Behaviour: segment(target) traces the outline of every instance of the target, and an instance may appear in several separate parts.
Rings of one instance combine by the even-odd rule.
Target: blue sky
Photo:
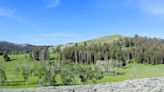
[[[26,43],[40,45],[47,45],[51,44],[52,45],[65,43],[72,42],[77,42],[95,38],[108,35],[119,34],[126,36],[132,36],[136,34],[144,36],[164,38],[164,0],[0,0],[0,41],[8,41],[23,44],[21,43]]]

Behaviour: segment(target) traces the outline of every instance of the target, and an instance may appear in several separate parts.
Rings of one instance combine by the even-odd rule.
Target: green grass
[[[111,76],[106,76],[102,79],[97,81],[99,82],[97,83],[110,82],[118,82],[126,80],[137,79],[147,78],[160,77],[164,77],[164,65],[160,64],[162,65],[157,65],[141,64],[136,64],[132,65],[134,64],[130,64],[126,67],[125,67],[120,71],[124,73],[123,75]]]
[[[4,63],[0,63],[2,64],[6,67],[7,81],[7,82],[14,83],[12,82],[16,81],[16,67],[19,66],[26,64],[27,65],[30,67],[34,67],[40,64],[41,63],[43,62],[36,62],[30,61],[27,59],[25,59],[25,55],[23,54],[19,55],[10,55],[10,56],[12,60],[13,61],[7,62],[3,62],[2,56],[0,56],[0,61]],[[11,88],[20,87],[18,88],[26,87],[35,87],[40,85],[37,85],[37,81],[38,81],[37,77],[31,76],[29,78],[29,85],[27,86],[28,85],[24,85],[23,78],[21,73],[19,73],[18,78],[19,76],[18,82],[19,80],[19,84],[18,85],[12,84],[14,85],[0,86],[0,88],[6,87],[4,88],[8,87],[6,88]]]
[[[106,76],[100,80],[97,80],[96,83],[113,82],[117,82],[126,80],[135,79],[146,78],[159,77],[163,77],[164,75],[164,64],[158,65],[140,64],[129,64],[129,65],[118,70],[118,71],[122,73],[122,75],[112,76]],[[11,82],[16,81],[16,74],[15,70],[16,66],[21,66],[19,65],[25,64],[31,67],[39,66],[40,63],[43,63],[41,62],[36,62],[30,61],[27,59],[25,59],[25,55],[23,54],[19,55],[10,55],[10,56],[12,59],[12,61],[8,62],[0,63],[0,64],[4,64],[5,67],[6,65],[7,81],[7,82]],[[38,82],[38,77],[32,76],[29,77],[29,83],[28,85],[24,85],[23,78],[21,74],[19,74],[19,84],[15,85],[17,84],[2,86],[0,86],[0,88],[20,88],[35,87],[39,87]],[[93,84],[92,80],[87,82],[83,84]],[[56,57],[56,55],[55,54],[51,54],[51,57]],[[4,61],[3,60],[1,55],[0,58],[0,62]]]
[[[124,37],[118,34],[115,35],[107,36],[106,36],[94,39],[80,42],[81,43],[77,43],[80,45],[84,45],[85,41],[88,45],[93,44],[99,44],[110,43],[114,41],[118,41],[120,37],[121,38],[122,38]],[[75,44],[74,42],[73,44],[69,45],[71,44],[66,44],[60,47],[62,48],[62,49],[66,47],[74,46]]]
[[[27,65],[31,68],[39,66],[40,64],[44,62],[45,61],[32,61],[27,58],[25,58],[25,54],[21,54],[17,55],[12,55],[8,56],[11,58],[11,61],[7,62],[3,62],[3,59],[1,55],[0,58],[0,64],[3,64],[5,66],[6,70],[7,78],[7,82],[14,83],[16,80],[16,67],[18,66]],[[0,86],[0,88],[17,88],[32,87],[39,87],[38,82],[38,77],[34,76],[29,76],[29,78],[28,85],[24,85],[24,82],[23,77],[21,73],[19,73],[18,77],[20,78],[18,79],[19,83],[17,85],[15,84],[10,85]],[[57,58],[57,55],[55,54],[51,54],[50,57]]]
[[[86,42],[89,44],[96,43],[101,43],[99,44],[107,43],[111,43],[111,42],[119,40],[120,37],[123,37],[120,35],[113,35],[111,36],[106,36],[99,38],[91,40],[85,41]],[[83,44],[85,42],[80,43]]]

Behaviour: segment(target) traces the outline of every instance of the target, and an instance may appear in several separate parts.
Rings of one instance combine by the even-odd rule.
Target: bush
[[[78,74],[74,75],[74,76],[71,84],[76,85],[81,83],[81,79],[80,79]]]
[[[23,65],[22,68],[22,75],[24,79],[24,83],[27,84],[28,84],[28,79],[30,74],[29,71],[29,67],[27,65]]]
[[[0,66],[0,85],[4,85],[4,84],[7,79],[6,72],[5,71],[5,67],[1,65]]]
[[[19,66],[16,66],[15,71],[16,83],[18,83],[19,75],[21,70]]]
[[[60,72],[62,80],[62,81],[64,85],[70,85],[72,81],[73,75],[71,70],[70,67],[66,66],[68,67],[63,67],[61,70],[61,74]]]
[[[80,65],[78,71],[79,69],[78,73],[80,78],[82,82],[87,82],[88,79],[93,79],[91,78],[92,76],[92,71],[91,73],[92,70],[90,66],[88,65]]]
[[[103,76],[103,72],[99,69],[101,68],[95,67],[94,68],[94,76],[96,80],[98,80],[102,79],[104,75]]]
[[[79,73],[78,71],[79,75],[79,76],[82,82],[87,82],[89,80],[97,80],[103,78],[103,72],[101,72],[99,68],[94,66],[86,65],[80,65],[79,68]]]
[[[58,58],[54,57],[50,57],[49,61],[50,60],[56,60]]]
[[[56,85],[62,85],[63,83],[62,79],[60,74],[57,74],[55,78]]]

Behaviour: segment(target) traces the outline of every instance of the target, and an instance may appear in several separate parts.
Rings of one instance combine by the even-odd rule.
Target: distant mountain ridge
[[[4,54],[2,53],[7,50],[11,51],[15,51],[19,52],[24,51],[28,51],[33,50],[31,49],[35,47],[35,45],[25,44],[17,44],[5,41],[0,41],[0,54]]]

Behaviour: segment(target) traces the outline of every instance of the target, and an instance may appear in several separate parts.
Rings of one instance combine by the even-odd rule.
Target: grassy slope
[[[16,67],[19,66],[24,65],[28,65],[30,67],[35,67],[42,63],[40,60],[40,62],[36,62],[30,61],[29,60],[25,58],[25,54],[20,54],[22,55],[10,55],[10,58],[13,60],[9,62],[3,62],[2,56],[0,56],[0,64],[4,64],[5,68],[6,66],[7,81],[12,83],[12,82],[16,81]],[[0,88],[5,87],[9,88],[20,87],[18,88],[25,87],[36,87],[40,86],[38,84],[38,77],[32,76],[29,77],[29,85],[27,86],[28,85],[24,85],[23,78],[21,73],[19,73],[18,78],[19,76],[18,82],[19,80],[19,84],[17,85],[16,85],[0,86]],[[51,56],[55,57],[54,53],[53,55],[50,56],[53,57]]]
[[[142,64],[130,64],[126,67],[125,67],[121,70],[120,71],[125,73],[123,75],[113,76],[106,76],[102,79],[98,81],[99,83],[106,82],[116,82],[125,80],[136,79],[145,78],[160,77],[164,77],[164,71],[163,73],[164,69],[164,65],[163,64],[159,65],[154,65],[144,64],[146,65]]]
[[[106,36],[99,38],[91,40],[85,41],[86,42],[90,44],[95,43],[102,43],[100,44],[106,43],[110,43],[114,41],[116,41],[121,37],[123,36],[119,35],[113,35],[111,36]],[[84,43],[83,41],[82,43]]]
[[[25,64],[31,67],[35,66],[36,65],[40,65],[38,64],[42,62],[35,62],[29,61],[25,59],[25,55],[21,54],[23,55],[13,55],[9,56],[13,59],[11,62],[6,62],[2,63],[4,64],[6,68],[7,78],[9,82],[17,81],[16,80],[16,74],[15,69],[16,71],[16,66],[19,66]],[[19,78],[19,82],[20,80],[19,85],[10,85],[5,87],[16,87],[14,86],[19,87],[27,87],[22,84],[24,84],[22,74],[21,76],[21,72],[18,76]],[[39,85],[36,85],[38,79],[35,77],[29,77],[29,82],[30,86],[33,86],[34,87]],[[0,57],[1,62],[2,61],[2,57]]]
[[[85,42],[88,44],[93,44],[97,43],[100,44],[98,43],[102,44],[107,43],[111,43],[111,42],[119,40],[119,38],[120,38],[124,37],[120,35],[114,35],[110,36],[105,36],[100,38],[96,38],[96,39],[84,41],[77,44],[83,45],[84,43]],[[63,48],[73,46],[76,44],[74,43],[70,44],[65,44],[62,46],[60,47]],[[56,47],[56,46],[55,45],[55,47]]]

